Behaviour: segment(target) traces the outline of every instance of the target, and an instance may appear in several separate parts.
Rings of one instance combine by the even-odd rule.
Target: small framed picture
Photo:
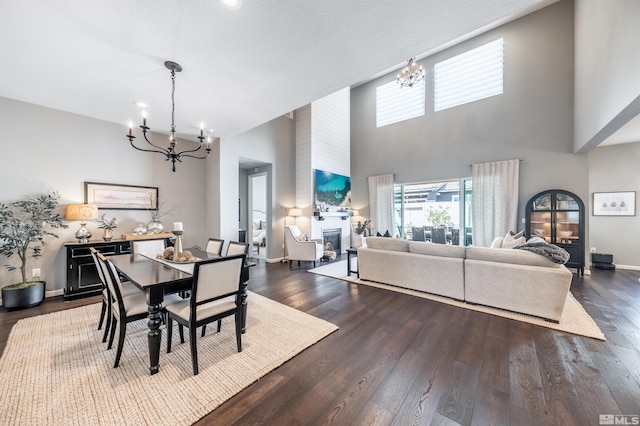
[[[636,206],[636,202],[635,191],[628,191],[626,192],[594,192],[593,195],[592,212],[593,216],[635,216]]]

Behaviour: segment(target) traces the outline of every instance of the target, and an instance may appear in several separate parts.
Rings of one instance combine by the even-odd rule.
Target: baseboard
[[[640,266],[630,265],[626,265],[614,264],[616,265],[616,269],[633,270],[640,271]]]

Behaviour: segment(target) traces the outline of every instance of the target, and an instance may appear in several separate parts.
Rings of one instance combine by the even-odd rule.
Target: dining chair
[[[242,280],[241,276],[246,259],[246,253],[211,259],[195,263],[190,298],[166,304],[164,308],[168,315],[167,330],[167,353],[171,352],[172,329],[174,320],[178,323],[181,343],[184,343],[184,333],[183,326],[189,329],[193,374],[197,375],[199,371],[197,353],[196,329],[209,323],[218,321],[218,332],[221,328],[221,320],[226,317],[234,315],[236,340],[238,353],[242,351],[241,333],[240,296]]]
[[[221,255],[224,243],[224,239],[209,238],[205,250],[206,252]]]
[[[143,291],[125,296],[123,293],[123,286],[118,273],[114,265],[101,253],[97,253],[97,257],[103,270],[103,274],[107,283],[108,288],[112,295],[114,300],[111,309],[112,314],[110,336],[107,349],[111,349],[115,335],[115,330],[119,323],[119,335],[114,368],[118,367],[122,353],[124,340],[126,333],[126,324],[135,321],[148,318],[148,306],[146,300],[146,295]],[[182,300],[178,295],[172,294],[164,295],[164,302],[171,303]]]
[[[159,239],[143,240],[133,240],[131,246],[131,250],[133,254],[143,253],[150,254],[160,254],[165,250],[166,246],[166,240],[163,238]]]
[[[434,227],[432,231],[432,237],[431,239],[432,243],[442,244],[446,244],[446,228],[444,227]]]
[[[99,331],[102,327],[103,323],[106,317],[106,322],[102,342],[106,342],[111,323],[111,307],[113,302],[101,265],[99,264],[99,260],[97,256],[98,251],[94,247],[90,247],[90,252],[97,270],[100,281],[102,284],[102,303],[100,317],[98,327]],[[123,287],[123,295],[127,296],[128,295],[141,292],[134,284],[128,281],[121,282]]]
[[[426,241],[425,231],[423,227],[412,227],[412,240],[415,241]]]
[[[249,244],[234,241],[230,241],[227,247],[227,250],[225,256],[232,256],[240,254],[245,254],[245,256],[248,252]]]

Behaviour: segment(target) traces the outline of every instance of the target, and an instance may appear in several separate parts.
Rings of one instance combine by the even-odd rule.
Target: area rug
[[[242,336],[243,352],[237,353],[233,316],[224,320],[220,334],[211,326],[204,338],[198,337],[199,375],[193,376],[187,332],[185,344],[180,344],[176,326],[171,354],[166,354],[166,331],[164,329],[159,373],[150,377],[148,369],[147,325],[145,320],[128,323],[124,349],[119,368],[113,369],[116,348],[106,351],[106,343],[101,342],[102,332],[96,330],[101,305],[96,304],[21,320],[13,327],[0,362],[0,425],[146,425],[190,425],[240,391],[316,342],[338,329],[335,325],[250,292],[248,298],[247,332]]]
[[[366,285],[403,293],[463,308],[495,315],[560,331],[601,340],[605,340],[605,336],[592,318],[584,309],[580,303],[569,292],[562,316],[558,324],[550,322],[531,316],[489,307],[469,304],[444,297],[417,291],[369,281],[361,280],[354,274],[347,276],[347,261],[345,260],[318,267],[308,271],[313,273],[328,276],[361,285]],[[352,269],[356,270],[357,263],[357,259],[352,259]]]

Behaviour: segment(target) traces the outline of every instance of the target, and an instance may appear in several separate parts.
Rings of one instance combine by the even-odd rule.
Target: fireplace
[[[327,243],[331,244],[331,250],[338,254],[342,252],[341,247],[341,242],[342,238],[341,234],[342,230],[341,228],[333,228],[329,229],[323,229],[322,232],[323,237],[322,239],[325,252],[327,249]]]

